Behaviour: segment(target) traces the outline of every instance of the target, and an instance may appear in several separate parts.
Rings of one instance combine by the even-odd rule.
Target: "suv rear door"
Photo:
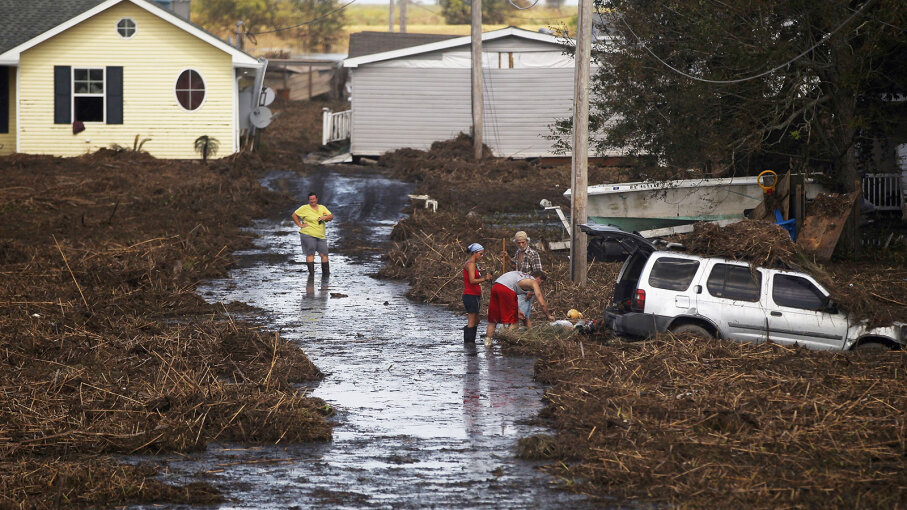
[[[770,270],[771,281],[767,298],[769,338],[777,343],[792,344],[797,343],[812,349],[843,349],[848,329],[848,322],[845,315],[828,307],[828,295],[817,283],[805,274]]]
[[[766,341],[766,312],[761,301],[763,293],[763,271],[759,269],[752,270],[749,265],[718,259],[705,259],[707,266],[696,288],[698,313],[712,320],[719,328],[722,337],[739,341],[754,342]]]
[[[581,224],[580,229],[591,237],[599,239],[603,242],[616,243],[629,255],[623,265],[616,283],[611,307],[621,312],[627,311],[634,296],[641,272],[651,254],[656,251],[655,246],[649,241],[635,234],[608,225],[592,224]]]
[[[649,263],[643,272],[637,286],[645,291],[645,307],[644,311],[661,317],[671,317],[694,314],[696,299],[692,284],[696,279],[703,261],[698,257],[673,252],[659,252],[650,256]]]

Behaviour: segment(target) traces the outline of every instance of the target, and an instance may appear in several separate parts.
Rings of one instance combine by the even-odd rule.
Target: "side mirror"
[[[831,299],[827,299],[824,306],[823,310],[825,313],[834,314],[838,314],[839,312],[836,303],[834,303]]]

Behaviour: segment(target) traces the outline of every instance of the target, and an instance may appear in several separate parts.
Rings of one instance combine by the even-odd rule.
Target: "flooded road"
[[[317,262],[315,279],[308,278],[295,227],[287,210],[279,219],[259,221],[253,230],[259,235],[254,248],[237,254],[240,264],[227,278],[199,285],[199,294],[213,302],[243,301],[265,311],[257,320],[299,344],[326,376],[309,391],[328,402],[337,412],[333,443],[249,448],[212,444],[204,455],[166,461],[171,477],[183,479],[201,476],[221,488],[232,502],[220,508],[475,508],[557,508],[585,506],[582,498],[549,489],[550,479],[531,463],[515,459],[515,443],[521,437],[545,431],[527,423],[540,412],[543,389],[532,380],[534,359],[507,357],[481,344],[463,347],[461,328],[467,319],[441,307],[412,302],[406,298],[407,284],[371,278],[380,266],[380,249],[367,256],[331,253],[331,279],[322,279]],[[303,179],[291,174],[275,174],[266,179],[266,186],[291,191],[304,204],[309,191],[315,191],[336,218],[327,227],[331,248],[352,242],[382,248],[407,199],[411,185],[347,169],[341,172],[325,170]]]

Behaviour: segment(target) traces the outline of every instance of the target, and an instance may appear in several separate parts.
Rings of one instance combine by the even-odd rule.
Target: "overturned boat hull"
[[[601,184],[588,187],[587,214],[589,222],[614,225],[626,231],[637,231],[676,226],[701,221],[713,221],[743,218],[745,210],[754,208],[762,202],[763,194],[756,177],[734,177],[728,178],[637,182],[617,184]],[[823,189],[814,183],[808,183],[806,197],[811,198]],[[563,194],[569,198],[573,190],[568,190]]]

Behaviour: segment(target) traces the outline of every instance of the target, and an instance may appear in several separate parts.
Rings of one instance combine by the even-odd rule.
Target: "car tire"
[[[891,350],[889,346],[881,342],[871,341],[867,341],[859,344],[853,349],[863,352],[873,352],[886,351]]]
[[[697,336],[705,338],[712,338],[713,336],[708,330],[703,327],[696,324],[683,324],[678,326],[671,328],[671,332],[678,335],[684,333],[688,333]]]

